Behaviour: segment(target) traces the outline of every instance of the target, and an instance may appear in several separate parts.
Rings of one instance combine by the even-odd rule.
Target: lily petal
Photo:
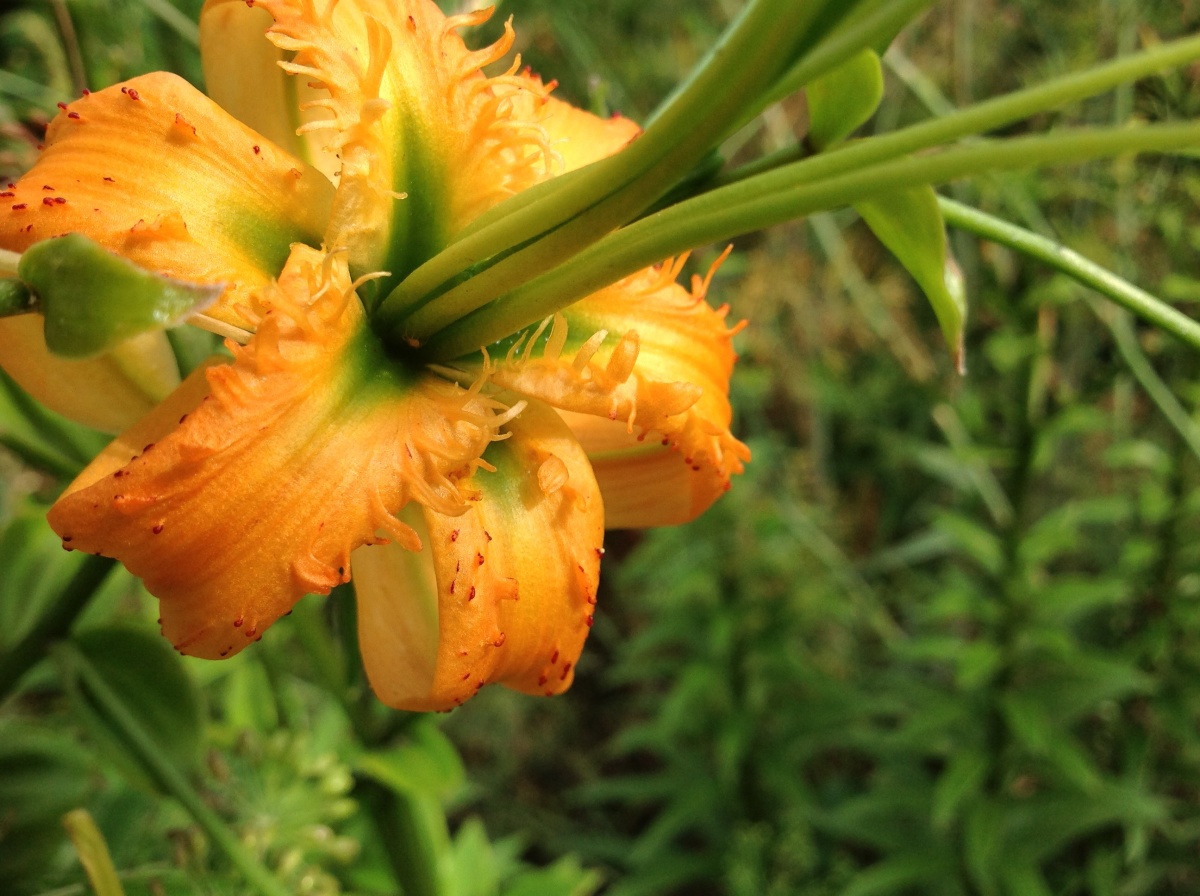
[[[614,528],[672,525],[695,518],[727,489],[731,476],[741,471],[750,451],[730,433],[729,381],[735,357],[731,341],[740,326],[726,326],[727,308],[713,309],[704,300],[709,278],[696,278],[690,292],[675,282],[680,263],[669,263],[639,272],[569,307],[523,345],[517,343],[491,375],[496,385],[546,402],[559,409],[589,454],[604,496],[607,526]]]
[[[361,544],[381,542],[380,531],[415,547],[413,532],[392,516],[411,499],[449,514],[465,508],[458,484],[507,418],[473,392],[392,366],[365,327],[363,313],[342,262],[299,246],[269,301],[255,338],[245,347],[231,346],[235,362],[208,368],[202,381],[193,375],[177,393],[87,468],[49,512],[50,523],[68,546],[118,558],[160,599],[163,632],[182,653],[211,658],[235,654],[308,592],[324,593],[349,578],[350,552]]]
[[[430,0],[348,0],[319,6],[309,0],[257,0],[276,20],[268,36],[278,48],[295,55],[282,68],[323,88],[328,97],[316,104],[327,114],[327,121],[307,123],[302,130],[324,130],[343,162],[327,244],[349,248],[352,266],[361,271],[387,270],[398,279],[440,250],[454,233],[487,208],[549,175],[552,155],[540,124],[519,118],[516,106],[533,109],[533,103],[514,101],[542,87],[536,81],[509,73],[487,79],[480,68],[501,59],[514,41],[511,26],[494,45],[472,53],[466,48],[457,30],[487,21],[490,9],[448,18]],[[210,0],[216,6],[241,0]]]
[[[539,111],[535,119],[546,133],[549,146],[562,164],[562,173],[572,171],[612,155],[624,148],[641,133],[641,128],[632,120],[620,115],[602,118],[531,87],[529,94],[539,97]],[[540,79],[534,79],[537,88],[541,87]]]
[[[101,357],[87,360],[67,360],[49,352],[44,339],[42,316],[35,314],[0,318],[0,366],[31,396],[47,407],[77,422],[105,432],[117,432],[133,424],[167,396],[180,382],[178,367],[167,337],[161,332],[143,334],[123,343],[115,350]]]
[[[363,661],[374,691],[389,706],[412,710],[444,710],[460,704],[487,683],[498,682],[527,693],[551,696],[568,688],[593,618],[603,534],[603,506],[584,451],[554,412],[533,402],[508,426],[512,439],[492,443],[484,457],[495,470],[478,469],[463,488],[476,493],[467,511],[456,518],[427,509],[424,514],[426,550],[416,556],[397,546],[359,548],[353,557]]]
[[[297,134],[303,123],[316,119],[313,107],[303,112],[301,106],[322,98],[323,94],[308,86],[307,82],[288,75],[279,65],[292,57],[267,40],[266,33],[273,23],[271,15],[261,7],[241,2],[207,1],[201,11],[199,23],[200,50],[207,94],[229,113],[282,148],[319,169],[335,182],[341,161],[312,134]]]
[[[0,247],[19,252],[38,241],[77,231],[147,269],[194,282],[228,284],[225,293],[209,314],[238,325],[245,323],[236,310],[281,271],[293,242],[319,243],[334,190],[325,177],[231,117],[185,81],[168,73],[153,73],[89,95],[69,105],[50,124],[45,149],[34,168],[4,192],[0,213]]]

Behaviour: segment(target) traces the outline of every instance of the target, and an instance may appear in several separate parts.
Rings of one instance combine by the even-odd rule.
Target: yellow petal
[[[207,94],[234,117],[297,157],[316,167],[332,180],[341,166],[334,153],[323,149],[311,134],[301,135],[296,132],[304,123],[318,117],[301,111],[300,105],[320,99],[321,95],[304,81],[290,76],[279,66],[281,62],[290,61],[291,55],[274,46],[265,36],[274,21],[266,10],[243,1],[208,0],[201,12],[199,24],[200,47]]]
[[[550,148],[561,161],[563,174],[614,154],[629,144],[642,130],[633,120],[617,115],[605,119],[548,95],[540,103],[541,109],[537,119],[539,125],[545,130]]]
[[[518,115],[517,108],[533,111],[544,88],[531,79],[510,73],[487,79],[479,69],[502,58],[514,40],[510,27],[495,45],[473,53],[466,48],[457,29],[487,21],[490,9],[447,19],[432,0],[343,0],[335,4],[315,4],[307,0],[258,0],[276,20],[269,37],[282,50],[295,55],[284,69],[321,87],[328,95],[321,103],[327,122],[306,125],[307,130],[322,128],[343,162],[328,243],[350,249],[352,265],[364,271],[386,270],[400,278],[443,247],[450,236],[487,208],[549,175],[552,156],[543,127]]]
[[[19,252],[36,242],[72,231],[85,234],[111,250],[150,270],[197,282],[228,284],[220,304],[207,313],[240,324],[234,306],[245,302],[283,268],[292,242],[319,243],[334,190],[325,177],[232,118],[177,76],[156,72],[86,96],[65,107],[50,125],[44,152],[28,174],[0,195],[0,247]]]
[[[101,357],[82,361],[65,359],[51,354],[45,344],[41,315],[28,314],[0,319],[0,365],[22,388],[43,405],[77,422],[107,432],[120,431],[138,420],[179,384],[179,373],[175,357],[165,334],[160,332],[143,334],[124,343],[115,350]]]
[[[556,318],[545,342],[540,335],[513,349],[492,374],[497,385],[544,401],[560,409],[589,454],[603,494],[609,528],[656,526],[685,522],[700,514],[727,489],[731,475],[741,472],[750,451],[730,433],[729,377],[736,357],[730,340],[738,328],[726,326],[727,308],[713,309],[705,301],[708,280],[696,279],[690,292],[675,282],[679,265],[669,263],[636,274],[569,307]]]
[[[379,530],[412,544],[412,533],[392,516],[411,499],[452,514],[465,506],[457,486],[505,418],[473,392],[393,367],[364,326],[362,309],[349,284],[344,264],[300,247],[274,291],[255,337],[246,347],[231,346],[236,359],[186,381],[180,392],[103,454],[53,507],[48,518],[67,546],[119,558],[160,599],[163,633],[184,653],[212,658],[236,653],[308,592],[325,593],[349,576],[349,553],[361,544],[380,542]],[[206,385],[211,393],[188,411]]]
[[[442,710],[460,704],[487,683],[497,682],[528,693],[552,695],[568,688],[593,618],[603,531],[603,507],[585,454],[554,412],[532,403],[509,427],[511,439],[492,443],[484,457],[496,470],[478,469],[463,488],[476,494],[467,511],[456,518],[426,510],[422,554],[412,554],[395,545],[358,549],[353,558],[363,659],[373,689],[387,705],[410,710]]]

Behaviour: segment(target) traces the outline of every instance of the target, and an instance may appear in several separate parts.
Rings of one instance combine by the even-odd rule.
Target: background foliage
[[[180,659],[154,632],[154,603],[124,571],[62,551],[42,519],[48,503],[103,440],[40,411],[5,380],[0,396],[0,641],[2,685],[15,647],[40,626],[56,645],[0,709],[0,878],[20,893],[85,893],[86,836],[69,841],[59,816],[83,806],[97,822],[127,893],[244,893],[244,874],[214,844],[224,830],[297,893],[614,894],[1185,894],[1200,890],[1200,480],[1196,357],[1095,300],[1065,278],[973,238],[954,241],[973,307],[965,379],[941,355],[935,320],[901,271],[850,214],[818,217],[742,241],[712,290],[750,320],[734,385],[737,428],[756,453],[746,476],[700,521],[674,530],[610,534],[598,620],[572,692],[545,702],[490,689],[449,717],[397,716],[368,696],[354,653],[352,594],[307,599],[256,648],[220,665]],[[1200,4],[1103,0],[962,0],[942,4],[903,35],[888,56],[889,94],[872,127],[887,128],[1197,27]],[[1076,248],[1186,308],[1200,296],[1195,254],[1200,173],[1188,159],[1150,159],[975,181],[952,192]],[[28,166],[49,111],[82,89],[165,67],[199,80],[192,25],[200,0],[26,0],[0,13],[0,175]],[[737,4],[732,0],[611,0],[507,0],[525,59],[575,101],[642,117],[703,52]],[[1197,115],[1197,72],[1185,70],[1064,112],[1087,123]],[[792,102],[748,138],[767,148],[797,127],[803,110]],[[54,627],[71,595],[103,585],[69,633]]]

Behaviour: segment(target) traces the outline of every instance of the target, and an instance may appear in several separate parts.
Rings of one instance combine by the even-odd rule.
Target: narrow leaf
[[[884,88],[880,58],[871,50],[865,48],[832,71],[810,83],[806,92],[809,116],[808,141],[814,149],[821,151],[841,142],[869,119],[882,100]]]
[[[75,848],[92,888],[96,896],[124,896],[124,892],[103,835],[86,809],[75,809],[65,814],[62,821]]]
[[[873,232],[913,277],[929,299],[960,374],[965,370],[963,336],[967,313],[966,301],[960,273],[948,254],[946,232],[936,193],[931,186],[917,186],[882,195],[857,205],[856,209]]]

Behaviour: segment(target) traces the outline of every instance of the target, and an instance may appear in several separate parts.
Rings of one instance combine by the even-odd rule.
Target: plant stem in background
[[[75,809],[63,816],[63,824],[70,837],[96,896],[124,896],[124,891],[103,836],[89,812],[84,809]]]
[[[1176,310],[1158,298],[1134,285],[1105,268],[1054,241],[996,217],[945,198],[939,198],[946,224],[967,230],[981,237],[998,243],[1041,261],[1091,288],[1147,321],[1174,335],[1194,348],[1200,348],[1200,324]]]
[[[103,710],[138,762],[158,785],[178,802],[245,878],[246,882],[261,896],[289,896],[288,888],[251,854],[224,822],[204,801],[180,770],[171,763],[164,752],[82,652],[69,645],[62,645],[56,650],[60,659],[78,678],[81,685]]]

